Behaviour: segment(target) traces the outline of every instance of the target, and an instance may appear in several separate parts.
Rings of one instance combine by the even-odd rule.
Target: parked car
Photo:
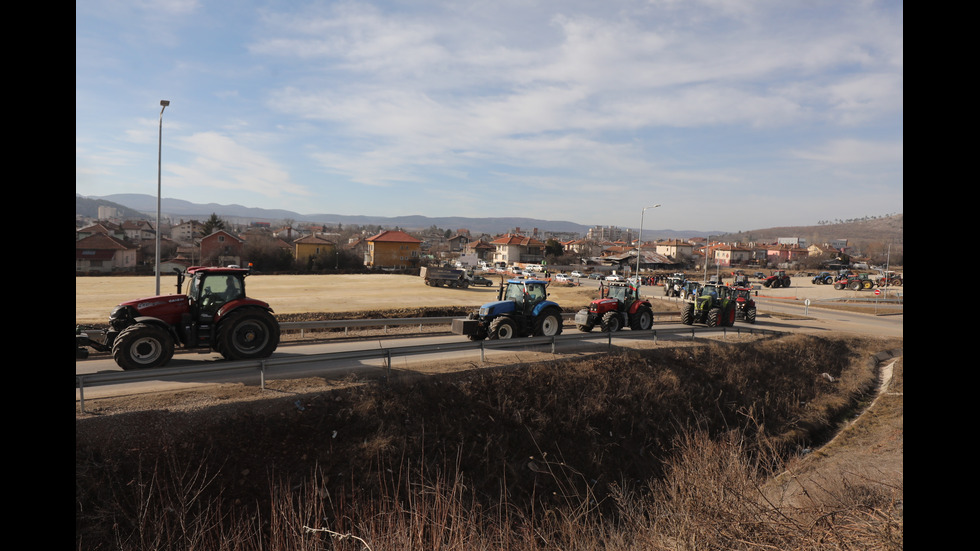
[[[487,278],[480,275],[475,275],[470,277],[469,278],[469,284],[472,286],[476,286],[481,285],[489,287],[493,285],[493,281]]]
[[[615,274],[604,277],[607,282],[608,281],[624,282],[625,278],[620,275]]]
[[[765,279],[768,277],[765,273],[761,272],[755,272],[754,277],[758,279]]]
[[[582,278],[586,277],[582,272],[578,271],[572,271],[570,275],[571,277],[578,278]]]
[[[597,273],[593,273],[588,276],[589,279],[599,280],[603,279],[603,276],[601,274]]]
[[[554,280],[557,282],[569,282],[573,280],[570,276],[563,273],[559,273],[554,276]]]

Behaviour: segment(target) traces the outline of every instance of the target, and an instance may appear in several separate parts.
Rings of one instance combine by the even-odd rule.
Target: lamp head
[[[170,105],[170,101],[168,100],[161,100],[160,103],[161,106],[165,107]]]

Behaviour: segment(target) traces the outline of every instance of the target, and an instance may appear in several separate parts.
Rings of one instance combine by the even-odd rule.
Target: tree
[[[202,226],[202,232],[203,236],[208,236],[216,231],[225,229],[225,222],[221,219],[213,212],[207,221],[204,222]]]

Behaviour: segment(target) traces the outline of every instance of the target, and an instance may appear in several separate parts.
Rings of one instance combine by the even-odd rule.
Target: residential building
[[[194,243],[201,235],[204,227],[203,224],[195,220],[184,222],[182,221],[171,228],[171,238],[182,243]]]
[[[93,234],[76,241],[76,272],[110,272],[120,270],[135,270],[137,258],[137,247],[126,242],[116,237],[102,233],[93,233]]]
[[[493,262],[501,262],[508,266],[520,263],[540,263],[544,258],[545,243],[532,237],[514,234],[506,234],[490,242],[496,249],[493,255]]]
[[[244,241],[240,238],[224,230],[216,230],[215,232],[201,239],[200,246],[201,260],[209,265],[222,266],[234,264],[241,265],[242,260],[241,258]]]
[[[306,264],[310,258],[323,255],[324,257],[337,254],[337,246],[335,242],[326,239],[315,234],[302,237],[293,241],[295,249],[294,253],[296,260],[302,264]]]
[[[656,253],[676,259],[691,257],[694,253],[694,245],[690,242],[674,239],[656,243]]]
[[[400,230],[387,230],[366,239],[369,245],[365,265],[380,269],[407,269],[419,267],[422,241]]]

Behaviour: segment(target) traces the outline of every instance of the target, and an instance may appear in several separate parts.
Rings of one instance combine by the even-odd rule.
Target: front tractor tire
[[[137,323],[126,328],[119,333],[113,341],[112,352],[114,361],[124,370],[130,370],[160,367],[168,363],[173,356],[175,344],[170,334],[165,328],[151,324]]]
[[[601,330],[604,332],[617,332],[622,328],[621,319],[619,313],[614,310],[603,315],[601,322]]]
[[[220,322],[217,329],[217,344],[216,349],[226,360],[246,360],[266,358],[272,355],[280,342],[280,328],[278,323],[272,315],[266,310],[255,308],[241,308],[226,315]]]
[[[556,336],[561,334],[563,327],[563,320],[560,312],[554,309],[550,309],[540,314],[536,322],[535,335],[550,337]]]
[[[750,307],[745,310],[744,319],[747,323],[754,324],[756,320],[757,311],[755,307]]]
[[[707,326],[713,328],[723,324],[722,316],[722,312],[721,308],[716,307],[709,310],[707,316]]]
[[[693,325],[694,321],[694,313],[695,307],[693,303],[686,303],[681,310],[681,320],[683,324],[688,325]]]
[[[517,330],[516,325],[513,320],[505,317],[498,317],[491,322],[489,328],[489,338],[492,340],[503,340],[515,338]]]

